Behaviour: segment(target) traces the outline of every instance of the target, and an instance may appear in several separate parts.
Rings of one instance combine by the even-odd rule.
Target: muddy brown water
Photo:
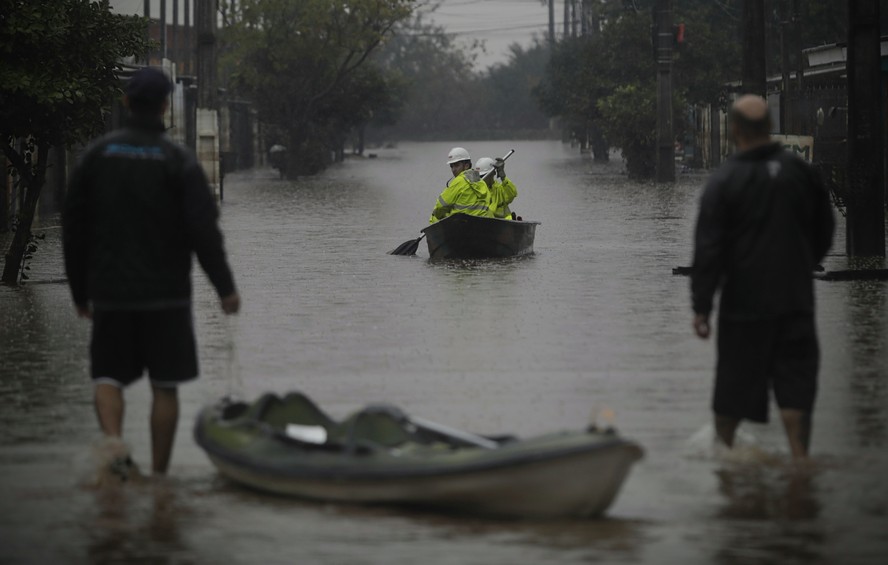
[[[385,252],[419,233],[449,172],[443,159],[452,143],[407,144],[379,151],[376,159],[352,159],[311,180],[281,181],[268,169],[226,176],[223,225],[244,308],[237,318],[224,318],[203,274],[195,274],[195,317],[202,368],[201,380],[181,390],[182,410],[170,479],[162,484],[129,484],[122,488],[86,488],[97,461],[90,452],[98,437],[91,405],[87,362],[88,324],[75,317],[63,275],[57,217],[43,218],[36,231],[48,234],[32,264],[30,285],[0,291],[0,563],[616,563],[886,563],[888,547],[888,282],[817,282],[822,369],[813,440],[814,469],[804,474],[792,471],[779,424],[743,425],[738,451],[727,455],[712,449],[709,405],[714,345],[691,336],[687,278],[670,274],[673,267],[688,264],[696,201],[705,176],[685,173],[674,187],[660,187],[626,181],[617,162],[602,166],[556,142],[483,142],[468,147],[476,157],[518,150],[506,164],[520,191],[513,208],[527,219],[540,219],[534,256],[511,260],[429,263],[424,243],[416,257],[391,257]],[[605,519],[519,522],[381,508],[311,503],[248,491],[221,478],[190,435],[200,407],[230,393],[246,398],[299,389],[339,418],[371,401],[387,401],[426,418],[473,431],[525,435],[584,426],[593,416],[611,410],[618,431],[643,445],[646,457],[635,466]],[[127,390],[126,436],[138,465],[149,467],[148,388],[144,380]],[[842,219],[827,269],[845,268]]]

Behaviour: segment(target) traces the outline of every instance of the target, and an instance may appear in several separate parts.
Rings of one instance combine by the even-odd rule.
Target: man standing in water
[[[472,167],[471,159],[467,150],[461,147],[455,147],[449,152],[447,163],[451,170],[453,177],[438,198],[430,218],[430,224],[456,213],[463,213],[477,216],[492,217],[493,213],[491,209],[491,195],[486,184],[479,179]]]
[[[152,468],[155,474],[166,474],[170,462],[179,409],[177,386],[199,376],[191,307],[191,265],[194,252],[221,299],[221,308],[227,315],[239,312],[240,300],[225,253],[216,203],[206,178],[192,152],[171,142],[164,134],[163,118],[173,85],[161,70],[143,67],[127,83],[125,102],[132,115],[129,125],[98,140],[85,150],[72,177],[63,214],[63,245],[69,285],[78,316],[92,319],[91,362],[95,408],[100,428],[108,438],[121,438],[124,409],[123,388],[139,379],[147,367],[153,398],[151,414]],[[132,464],[128,457],[116,464]]]
[[[735,101],[730,111],[730,132],[738,152],[710,177],[702,195],[696,229],[693,270],[691,280],[694,331],[701,339],[709,338],[714,293],[721,287],[717,343],[718,360],[712,406],[717,437],[731,448],[740,420],[768,422],[769,387],[773,389],[793,458],[804,459],[808,455],[819,364],[819,353],[814,314],[813,270],[832,244],[834,221],[829,196],[813,171],[805,162],[771,141],[769,112],[764,98],[746,94]]]

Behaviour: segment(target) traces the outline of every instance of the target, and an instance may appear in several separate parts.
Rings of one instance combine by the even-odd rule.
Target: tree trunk
[[[590,131],[591,137],[591,144],[594,161],[601,163],[608,162],[609,158],[610,144],[604,137],[599,127],[593,124]]]
[[[2,277],[2,283],[9,285],[18,285],[24,256],[31,239],[31,230],[41,189],[45,183],[48,152],[49,148],[46,144],[39,144],[38,148],[35,174],[31,175],[24,171],[19,170],[22,180],[29,179],[25,187],[25,198],[20,210],[16,231],[8,251],[5,256],[5,262]]]
[[[0,188],[0,233],[6,233],[9,229],[9,220],[10,208],[9,195],[7,183],[7,177],[4,177],[4,184]],[[0,157],[0,162],[1,160],[5,166],[6,160],[2,157]]]

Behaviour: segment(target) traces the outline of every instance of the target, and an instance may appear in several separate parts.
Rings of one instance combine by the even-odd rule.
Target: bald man
[[[695,235],[695,248],[691,283],[694,331],[703,340],[710,336],[710,319],[714,296],[720,290],[717,344],[718,359],[712,404],[717,438],[729,447],[733,446],[736,429],[742,420],[768,422],[769,390],[773,390],[794,460],[808,458],[819,365],[819,351],[814,318],[813,270],[831,246],[834,227],[832,207],[827,193],[810,166],[770,139],[771,122],[766,100],[754,95],[745,95],[735,100],[730,112],[730,133],[737,151],[710,177],[701,197]]]

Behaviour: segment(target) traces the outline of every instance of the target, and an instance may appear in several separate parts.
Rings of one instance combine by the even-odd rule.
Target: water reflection
[[[852,353],[849,383],[855,412],[854,420],[860,446],[880,447],[885,445],[888,428],[888,414],[885,409],[888,404],[888,311],[888,284],[870,281],[852,281],[848,283],[847,304],[850,349]]]
[[[719,491],[726,499],[724,506],[719,510],[718,515],[723,518],[755,520],[811,520],[819,515],[821,508],[817,495],[815,472],[789,468],[771,468],[749,465],[749,466],[719,469],[714,473],[718,479]]]
[[[824,367],[815,421],[814,452],[841,462],[804,481],[768,461],[737,469],[718,459],[688,456],[684,445],[704,421],[708,422],[714,348],[690,334],[687,278],[671,276],[672,267],[687,264],[697,197],[704,178],[684,176],[673,186],[637,185],[620,175],[618,162],[598,167],[557,142],[520,142],[509,169],[519,182],[518,212],[541,222],[532,257],[481,262],[430,262],[424,247],[412,259],[384,254],[423,228],[440,185],[441,157],[457,142],[407,144],[376,160],[350,160],[316,178],[280,182],[270,170],[228,175],[222,223],[245,306],[237,319],[224,318],[204,276],[195,275],[195,317],[203,378],[182,391],[182,411],[172,470],[177,481],[166,495],[149,485],[128,485],[117,493],[86,492],[74,486],[64,463],[96,437],[87,362],[88,325],[74,316],[65,284],[36,284],[17,290],[0,287],[0,548],[0,559],[18,563],[414,563],[703,563],[882,563],[886,551],[888,395],[888,284],[817,282]],[[606,519],[592,521],[504,522],[400,510],[317,504],[259,495],[222,481],[188,431],[200,407],[232,391],[245,397],[302,389],[337,416],[373,401],[390,401],[418,415],[474,431],[528,436],[583,425],[594,407],[611,406],[620,432],[644,445],[647,457],[635,467]],[[150,460],[149,421],[150,390],[144,382],[128,390],[126,431],[138,464]],[[34,282],[64,276],[56,232],[50,230],[33,263]],[[783,462],[784,432],[777,423],[748,429]],[[501,142],[477,143],[472,153],[502,154]]]
[[[82,521],[84,538],[89,540],[87,552],[90,562],[99,565],[117,563],[150,563],[154,564],[181,563],[189,551],[179,531],[179,521],[190,512],[180,499],[176,486],[162,479],[136,484],[105,485],[95,490],[94,517]]]
[[[0,443],[26,442],[81,426],[77,413],[81,407],[89,402],[85,392],[90,384],[80,361],[86,353],[86,339],[81,330],[86,326],[75,317],[66,286],[61,284],[29,285],[18,288],[0,287],[0,345],[0,402],[5,407],[0,412]],[[50,234],[40,251],[47,253],[58,244]]]
[[[724,503],[717,512],[718,519],[734,523],[719,534],[719,546],[715,553],[715,561],[723,565],[789,563],[828,563],[824,549],[828,536],[823,525],[818,519],[822,510],[817,485],[817,475],[814,470],[785,467],[769,467],[758,465],[744,465],[716,470],[720,494],[724,497]]]

